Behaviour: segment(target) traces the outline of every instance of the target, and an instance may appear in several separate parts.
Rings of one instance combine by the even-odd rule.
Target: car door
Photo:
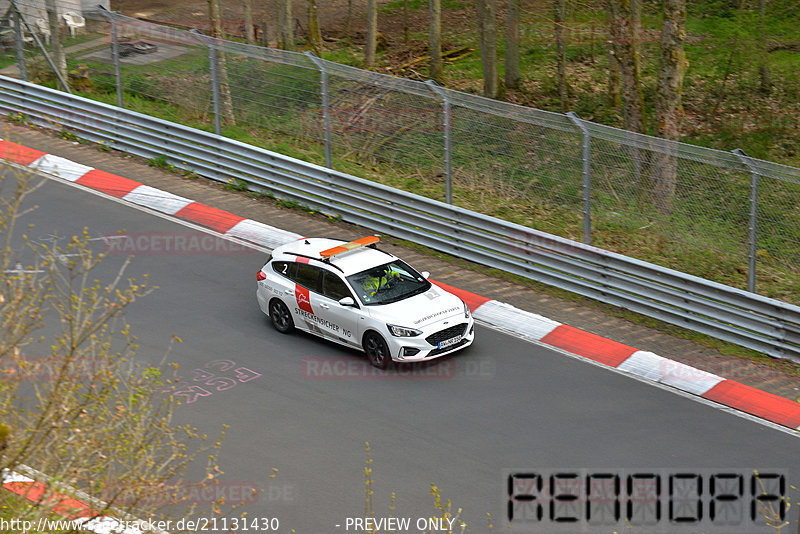
[[[312,296],[312,306],[321,320],[320,326],[328,337],[340,342],[355,346],[360,346],[359,324],[362,320],[363,313],[348,286],[342,278],[334,272],[329,270],[323,270],[322,279],[321,294]],[[346,297],[351,297],[354,301],[354,306],[342,306],[338,301]]]
[[[291,278],[294,282],[294,287],[291,291],[294,297],[294,301],[290,307],[295,323],[299,328],[321,336],[326,335],[319,326],[319,320],[312,302],[315,296],[319,294],[321,287],[321,280],[322,268],[301,261],[295,263]]]

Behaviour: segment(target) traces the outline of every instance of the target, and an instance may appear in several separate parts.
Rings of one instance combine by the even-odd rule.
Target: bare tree
[[[429,0],[430,18],[430,62],[429,77],[438,82],[442,82],[443,70],[441,36],[441,0]]]
[[[506,55],[505,59],[504,74],[506,87],[515,89],[519,87],[520,81],[520,54],[519,50],[520,40],[519,20],[520,18],[520,0],[508,0],[507,11]]]
[[[367,29],[365,53],[365,66],[368,68],[374,67],[375,59],[377,40],[377,0],[367,0]]]
[[[276,0],[277,4],[278,18],[278,29],[277,33],[278,39],[278,48],[285,50],[294,50],[295,46],[294,39],[294,21],[292,11],[292,4],[291,0]]]
[[[216,476],[216,446],[202,444],[195,428],[174,426],[171,421],[177,401],[171,393],[176,384],[170,364],[141,364],[136,356],[136,341],[124,319],[124,310],[153,290],[146,283],[125,276],[126,262],[111,278],[97,271],[103,255],[93,251],[86,234],[40,244],[29,243],[17,228],[21,216],[28,212],[22,206],[37,186],[35,175],[20,172],[0,177],[0,274],[0,407],[2,442],[1,469],[19,472],[28,466],[48,476],[38,478],[27,497],[36,501],[36,506],[15,499],[5,500],[3,515],[30,522],[76,512],[56,495],[73,496],[76,488],[98,499],[86,520],[107,514],[152,517],[160,507],[186,497],[185,471],[201,451],[209,460],[205,476],[208,481]],[[19,265],[15,258],[30,257],[28,265]]]
[[[496,0],[476,0],[478,27],[484,83],[483,88],[484,97],[493,98],[500,98],[501,90],[497,64],[496,40],[497,36],[496,21]]]
[[[228,76],[226,58],[225,53],[221,50],[216,50],[216,67],[218,79],[220,102],[221,106],[222,120],[227,127],[235,124],[235,118],[231,92]],[[224,39],[224,33],[222,27],[222,17],[221,13],[220,0],[209,0],[209,12],[212,29],[212,36],[216,39]]]
[[[58,11],[55,0],[46,0],[45,5],[48,19],[48,23],[50,30],[51,47],[53,56],[53,61],[63,82],[68,84],[68,77],[66,57],[63,47],[63,34],[60,27]]]
[[[562,112],[568,112],[568,83],[566,79],[566,49],[564,39],[565,7],[565,0],[553,0],[554,26],[554,30],[557,60],[557,77],[559,97]]]
[[[254,28],[253,18],[252,11],[251,0],[243,0],[244,24],[244,31],[247,44],[255,44],[256,38]]]
[[[683,113],[681,99],[684,76],[687,65],[684,48],[686,33],[685,27],[686,17],[686,0],[663,0],[663,15],[658,84],[655,106],[656,125],[655,132],[657,136],[670,140],[679,140]],[[655,161],[652,167],[654,196],[657,208],[664,215],[668,215],[671,211],[677,183],[677,156],[669,145],[663,152],[657,151],[654,156]]]
[[[317,7],[316,0],[307,0],[308,34],[308,45],[318,56],[322,42],[322,38],[320,29],[318,12]]]

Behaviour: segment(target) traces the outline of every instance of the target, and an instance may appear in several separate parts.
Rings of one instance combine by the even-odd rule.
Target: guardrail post
[[[19,13],[13,12],[15,44],[16,56],[21,79],[27,82],[27,74],[25,60],[23,35],[22,30],[22,26]]]
[[[573,112],[568,112],[566,115],[580,131],[582,135],[582,151],[583,173],[583,219],[584,243],[591,246],[591,136],[589,131],[585,126],[579,116]]]
[[[330,116],[329,102],[328,81],[327,72],[323,61],[308,50],[305,55],[309,57],[314,64],[320,71],[320,77],[323,121],[323,127],[325,162],[326,167],[332,169],[331,133]]]
[[[449,98],[446,90],[438,85],[432,79],[425,82],[432,90],[436,94],[442,97],[443,103],[444,148],[445,170],[445,199],[448,204],[452,204],[452,162],[451,139],[451,111]]]
[[[756,166],[750,157],[745,154],[743,150],[737,148],[732,151],[750,172],[751,177],[749,232],[748,238],[749,242],[748,267],[748,291],[755,293],[756,287],[757,236],[758,210],[758,190],[760,174]]]

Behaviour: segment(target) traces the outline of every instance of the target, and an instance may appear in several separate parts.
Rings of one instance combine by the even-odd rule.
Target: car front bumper
[[[474,320],[470,317],[451,327],[440,324],[434,325],[430,328],[426,328],[422,335],[413,337],[398,337],[388,336],[387,341],[393,361],[407,363],[427,361],[458,351],[471,345],[474,340]],[[463,334],[453,337],[444,332],[451,329],[464,324]]]

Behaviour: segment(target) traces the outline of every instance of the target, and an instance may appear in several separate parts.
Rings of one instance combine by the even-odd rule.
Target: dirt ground
[[[112,0],[111,8],[131,17],[147,19],[203,29],[209,28],[208,0],[181,0],[179,5],[165,0]],[[318,11],[323,39],[337,40],[345,36],[348,6],[348,0],[318,0]],[[277,16],[274,1],[259,2],[252,0],[254,24],[267,29],[267,41],[274,46]],[[221,0],[226,32],[241,35],[243,31],[243,5],[241,0]],[[381,16],[379,11],[379,30],[387,40],[390,47],[404,46],[402,16]],[[352,4],[351,32],[354,43],[364,39],[366,24],[366,0],[350,0]],[[298,38],[303,39],[307,28],[307,0],[294,0],[293,5],[293,15],[295,19],[295,31]],[[427,9],[408,9],[410,33],[427,32]],[[465,13],[450,13],[445,23],[449,28],[466,23],[468,18]],[[389,4],[389,0],[378,1],[379,8]]]

